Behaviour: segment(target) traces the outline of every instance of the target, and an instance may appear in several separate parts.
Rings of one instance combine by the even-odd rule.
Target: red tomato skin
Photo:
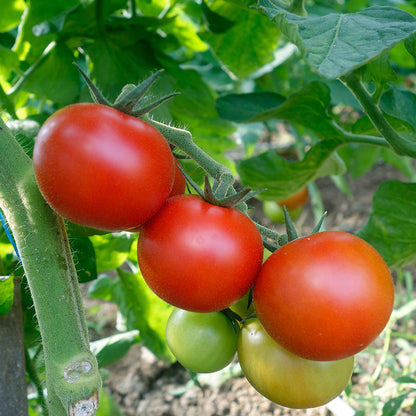
[[[55,211],[72,222],[95,228],[112,231],[123,230],[142,224],[157,212],[166,200],[171,190],[174,176],[174,160],[167,142],[158,130],[144,121],[125,114],[106,106],[92,103],[81,103],[68,106],[58,111],[47,120],[40,130],[35,143],[33,158],[35,174],[40,189],[46,200]]]
[[[255,282],[253,294],[255,308],[259,319],[272,338],[286,349],[306,359],[325,361],[336,360],[351,356],[364,349],[381,333],[388,321],[393,308],[394,296],[394,287],[390,272],[385,262],[376,250],[365,241],[351,234],[338,231],[325,231],[292,241],[274,252],[264,264]]]
[[[174,179],[171,191],[169,197],[173,197],[172,196],[184,194],[186,189],[186,182],[185,177],[179,168],[179,162],[176,161],[175,166],[175,170]]]
[[[142,227],[138,242],[138,256],[139,266],[145,280],[151,289],[165,301],[179,308],[195,312],[212,312],[222,310],[238,300],[250,289],[261,266],[263,249],[261,236],[253,222],[245,215],[236,209],[211,205],[195,195],[179,195],[168,199],[160,211]]]

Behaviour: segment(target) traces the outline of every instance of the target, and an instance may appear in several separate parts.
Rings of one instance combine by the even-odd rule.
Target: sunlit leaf
[[[314,71],[327,78],[334,79],[366,63],[381,53],[391,48],[411,35],[416,31],[416,19],[410,14],[394,7],[371,7],[355,13],[332,13],[322,16],[316,16],[302,17],[291,13],[279,6],[279,0],[258,0],[258,6],[282,31],[300,50]]]
[[[373,202],[372,211],[368,220],[362,229],[358,233],[359,236],[367,241],[377,249],[389,266],[394,267],[401,267],[408,264],[412,264],[416,262],[416,247],[414,243],[416,240],[416,183],[404,183],[396,180],[384,182],[375,193],[373,197]]]

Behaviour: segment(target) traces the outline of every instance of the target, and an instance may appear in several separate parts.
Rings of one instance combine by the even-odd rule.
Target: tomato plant
[[[238,358],[244,374],[253,387],[270,400],[280,405],[293,408],[307,408],[320,406],[326,404],[340,394],[346,387],[351,377],[354,364],[354,357],[349,357],[341,360],[331,361],[319,361],[307,360],[291,353],[279,345],[270,337],[261,324],[258,319],[250,319],[244,323],[239,335],[238,344]]]
[[[156,215],[142,227],[138,242],[138,260],[141,272],[148,285],[156,294],[169,303],[183,309],[199,312],[210,312],[224,309],[241,298],[251,287],[262,263],[263,248],[261,236],[253,222],[245,215],[236,209],[217,206],[211,204],[194,195],[183,195],[170,198]]]
[[[166,337],[168,345],[174,355],[183,366],[192,371],[202,373],[208,373],[217,371],[228,365],[236,355],[238,334],[236,329],[230,319],[223,312],[200,313],[187,311],[175,308],[169,318],[166,327]]]
[[[254,302],[257,315],[267,331],[278,343],[290,351],[304,358],[323,361],[340,359],[358,353],[376,338],[384,328],[392,312],[394,297],[394,290],[391,274],[383,259],[373,247],[358,237],[341,231],[325,231],[294,240],[275,251],[267,260],[263,266],[254,285]]]
[[[160,132],[144,121],[99,104],[82,103],[67,106],[53,114],[44,124],[40,130],[36,140],[33,155],[34,170],[39,187],[46,200],[59,214],[75,223],[104,230],[123,230],[137,226],[148,220],[163,204],[171,191],[174,174],[174,161],[168,144]]]

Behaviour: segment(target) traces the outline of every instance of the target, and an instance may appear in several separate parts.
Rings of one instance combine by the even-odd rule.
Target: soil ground
[[[138,345],[134,345],[124,358],[109,368],[110,374],[104,385],[106,390],[115,398],[126,416],[220,416],[224,415],[235,416],[298,416],[303,415],[318,416],[349,416],[348,410],[330,409],[326,407],[304,410],[292,410],[280,407],[264,398],[253,389],[243,377],[235,377],[218,386],[204,385],[202,389],[191,385],[189,374],[178,364],[171,365],[158,361],[150,352]],[[358,179],[352,180],[347,178],[353,195],[347,196],[334,186],[333,182],[327,178],[315,182],[322,195],[324,206],[328,213],[325,229],[335,229],[350,232],[357,232],[367,219],[371,208],[371,197],[381,182],[391,179],[403,179],[398,171],[390,167],[379,164],[366,174]],[[308,205],[296,223],[301,226],[301,234],[305,234],[312,229],[314,221],[310,205]],[[261,206],[257,205],[254,216],[263,221],[266,225],[271,226],[262,214]],[[360,383],[366,383],[365,377],[354,375],[352,383],[359,387]],[[366,365],[364,356],[360,362],[361,367]],[[413,414],[403,411],[400,415]]]

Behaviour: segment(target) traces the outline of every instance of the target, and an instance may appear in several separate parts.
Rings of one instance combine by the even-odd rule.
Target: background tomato
[[[379,335],[387,323],[392,311],[394,299],[394,289],[391,275],[387,266],[376,250],[365,241],[348,233],[336,231],[327,231],[294,240],[275,251],[264,264],[255,282],[253,294],[255,309],[261,322],[269,334],[281,345],[290,351],[305,358],[317,360],[334,360],[353,355],[362,350]]]
[[[351,377],[354,365],[354,357],[350,357],[340,360],[327,362],[307,360],[293,354],[281,347],[270,337],[257,319],[249,319],[243,326],[239,334],[238,347],[238,356],[241,367],[246,378],[254,388],[267,398],[280,405],[293,408],[309,408],[324,405],[340,394],[346,387]]]
[[[282,200],[277,201],[277,204],[282,207],[285,206],[288,211],[294,210],[297,208],[302,207],[306,204],[309,199],[309,194],[308,189],[309,188],[305,187],[299,191],[289,197]]]
[[[174,161],[168,144],[158,130],[143,121],[102,105],[89,103],[82,103],[68,106],[58,111],[47,120],[40,130],[36,140],[33,156],[34,168],[39,187],[47,202],[61,215],[74,223],[105,230],[121,230],[131,228],[145,222],[159,210],[171,191],[174,172]]]
[[[215,206],[194,195],[180,195],[168,199],[159,212],[141,228],[138,243],[138,259],[141,272],[149,287],[160,297],[169,303],[183,309],[199,312],[211,312],[226,308],[246,294],[252,285],[262,263],[263,248],[261,236],[253,222],[245,215],[236,209]]]
[[[285,221],[283,207],[285,207],[290,215],[291,219],[294,220],[298,218],[307,202],[309,199],[309,195],[308,188],[304,186],[300,191],[289,197],[283,200],[277,201],[263,201],[263,210],[266,216],[276,223],[284,223]]]
[[[263,210],[266,216],[274,222],[282,224],[285,223],[285,219],[284,210],[276,201],[263,201]],[[289,211],[288,212],[292,220],[296,220],[302,212],[303,207],[301,206]]]
[[[220,312],[202,313],[191,312],[179,309],[174,309],[168,320],[166,330],[166,337],[169,348],[177,359],[183,366],[192,371],[202,373],[208,373],[220,370],[230,363],[234,357],[237,349],[237,344],[238,334],[231,321],[227,316]]]

